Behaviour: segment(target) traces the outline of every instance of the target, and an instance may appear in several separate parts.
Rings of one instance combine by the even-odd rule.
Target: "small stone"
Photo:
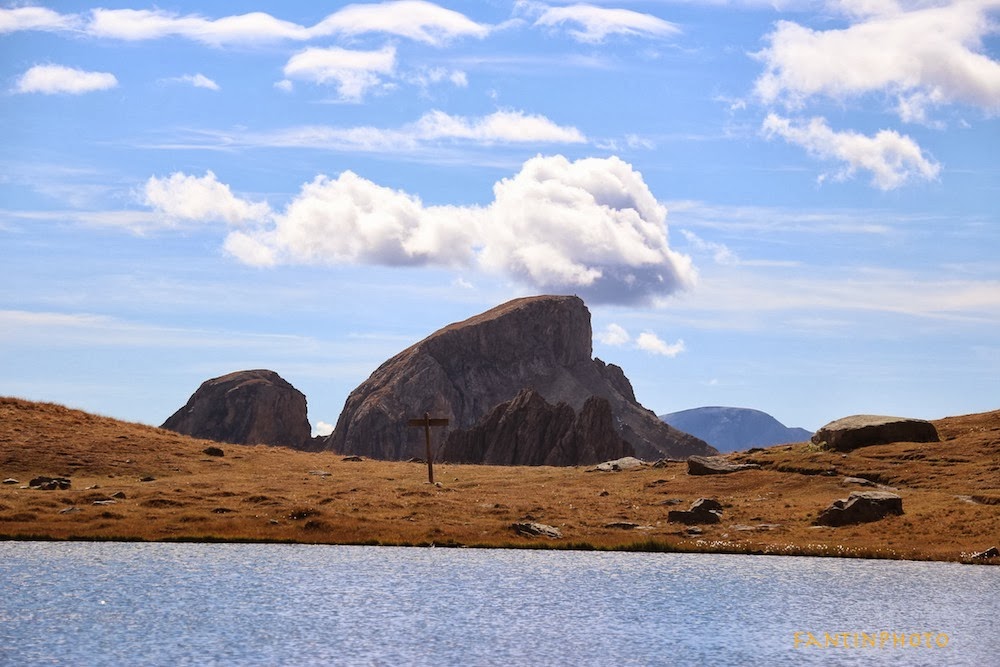
[[[354,455],[350,455],[352,456],[347,456],[343,458],[342,457],[342,461],[349,462],[360,462],[364,459],[360,456]]]
[[[67,514],[79,512],[81,511],[80,509],[74,506],[72,507],[68,507],[61,510],[59,510],[59,514]]]
[[[116,504],[117,501],[112,499],[108,499],[104,500],[99,500],[93,501],[93,505],[104,506]]]
[[[611,472],[616,472],[640,468],[646,466],[646,462],[634,457],[629,456],[613,460],[606,461],[597,465],[592,471]]]
[[[218,457],[222,457],[225,455],[224,450],[218,447],[210,446],[203,450],[203,453],[209,456]]]
[[[623,521],[618,521],[605,524],[604,527],[609,528],[625,530],[633,530],[639,527],[639,524],[631,522]]]
[[[842,479],[842,484],[846,485],[851,484],[855,484],[863,486],[875,486],[875,483],[870,480],[862,478],[856,477],[846,477]]]
[[[13,478],[8,478],[2,481],[2,483],[7,485],[20,484],[19,480],[17,480]]]
[[[147,476],[140,478],[139,482],[150,482],[155,481],[155,477],[150,476]]]
[[[122,500],[126,499],[126,495],[123,491],[119,491],[109,496],[113,499],[117,499]]]
[[[323,470],[311,470],[308,474],[316,476],[326,477],[331,475],[333,473]]]
[[[972,559],[979,560],[983,560],[995,558],[1000,557],[1000,549],[995,546],[978,553],[971,556]]]

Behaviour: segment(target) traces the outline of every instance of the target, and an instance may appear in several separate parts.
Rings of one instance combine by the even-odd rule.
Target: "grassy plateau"
[[[221,444],[50,404],[0,397],[0,480],[0,539],[241,541],[717,552],[969,561],[972,554],[1000,544],[1000,411],[935,420],[940,443],[902,443],[865,447],[846,454],[821,450],[808,442],[728,455],[733,462],[756,463],[763,467],[725,475],[690,476],[683,461],[618,472],[598,472],[589,467],[517,467],[435,464],[436,485],[428,484],[425,464],[367,460],[349,461],[333,453],[308,453],[277,447]],[[904,514],[865,524],[834,528],[813,526],[819,511],[853,491],[888,487],[903,498]],[[670,509],[685,509],[699,497],[714,498],[724,505],[720,523],[691,527],[666,520]],[[517,522],[538,522],[560,529],[561,539],[521,536],[511,526]],[[71,478],[68,490],[27,489],[30,479],[42,476]],[[880,485],[871,488],[844,481],[845,477],[865,478]],[[205,454],[208,447],[222,448],[224,456]]]

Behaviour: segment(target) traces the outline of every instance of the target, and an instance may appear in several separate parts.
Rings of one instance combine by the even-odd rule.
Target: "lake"
[[[0,542],[0,665],[780,665],[821,664],[856,665],[997,665],[1000,568],[940,563],[765,556],[285,545],[39,542]]]

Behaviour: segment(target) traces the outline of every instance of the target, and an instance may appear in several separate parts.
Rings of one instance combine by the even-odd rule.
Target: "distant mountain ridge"
[[[785,426],[771,415],[759,410],[744,408],[713,406],[706,406],[660,415],[660,419],[671,426],[701,439],[723,452],[739,451],[753,447],[762,447],[780,444],[806,441],[812,436],[812,432],[802,428]]]

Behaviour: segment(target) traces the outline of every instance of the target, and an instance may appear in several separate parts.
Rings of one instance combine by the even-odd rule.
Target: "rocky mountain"
[[[595,396],[588,397],[579,413],[566,403],[552,405],[533,389],[524,389],[514,398],[499,405],[470,429],[451,431],[438,455],[441,460],[462,463],[513,465],[587,465],[634,455],[634,449],[615,430],[611,405],[606,399]]]
[[[269,370],[244,370],[204,381],[187,403],[164,422],[161,428],[196,437],[231,443],[281,445],[299,448],[306,447],[310,441],[311,429],[307,416],[306,397],[276,373]]]
[[[325,449],[383,459],[404,459],[423,456],[423,435],[407,425],[407,420],[427,413],[436,418],[448,418],[450,431],[472,429],[502,404],[512,400],[525,389],[531,389],[551,405],[563,403],[579,414],[593,395],[609,403],[614,432],[631,445],[637,456],[649,459],[714,453],[713,449],[699,439],[669,427],[636,401],[632,387],[621,368],[592,357],[591,315],[582,300],[574,296],[539,296],[517,299],[436,332],[385,362],[349,396],[335,429],[326,441]],[[545,460],[548,453],[520,451],[510,462]],[[446,448],[450,456],[457,456],[457,443]],[[543,444],[549,448],[557,444],[549,440]]]
[[[768,413],[752,409],[714,406],[697,408],[661,415],[660,419],[678,429],[699,437],[722,452],[729,452],[742,450],[752,447],[763,447],[772,445],[807,441],[812,436],[812,432],[799,428],[786,427]]]

